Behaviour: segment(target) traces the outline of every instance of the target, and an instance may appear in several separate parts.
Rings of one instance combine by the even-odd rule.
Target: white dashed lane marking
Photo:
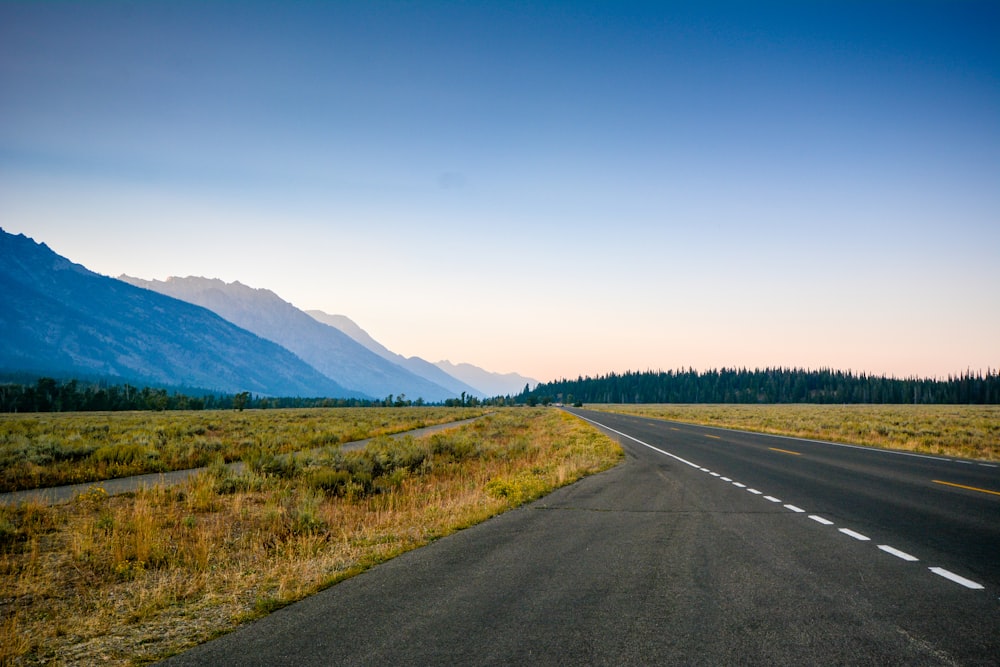
[[[850,529],[846,528],[840,528],[838,531],[853,538],[860,541],[870,541],[871,538]]]
[[[634,437],[588,419],[583,418],[587,421],[613,432],[626,437],[644,446],[722,480],[731,483],[738,488],[742,488],[754,495],[762,495],[764,499],[774,503],[781,503],[780,499],[753,488],[749,488],[740,482],[736,481],[670,453],[648,444]],[[931,572],[960,585],[973,590],[982,590],[985,586],[940,567],[928,567]],[[908,562],[914,562],[920,560],[916,557],[886,544],[877,545],[880,550]],[[839,532],[859,541],[868,542],[872,538],[847,528],[838,528]],[[810,514],[808,518],[825,526],[834,525],[834,522],[818,515]],[[807,511],[792,504],[786,504],[782,506],[793,513],[804,513]],[[992,464],[980,463],[978,464],[989,467],[998,467]],[[924,458],[939,458],[922,455],[912,455]],[[840,446],[855,447],[851,445],[837,445]],[[965,461],[956,461],[962,463],[970,463]]]
[[[960,576],[940,567],[931,567],[928,569],[932,572],[961,585],[967,588],[975,590],[982,590],[984,587],[980,584]]]
[[[918,558],[888,545],[878,545],[878,549],[909,562],[914,562],[919,560]]]

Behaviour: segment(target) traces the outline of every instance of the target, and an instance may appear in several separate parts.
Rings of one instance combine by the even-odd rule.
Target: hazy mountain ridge
[[[318,321],[336,328],[379,356],[404,368],[415,374],[444,387],[458,395],[465,393],[483,398],[494,395],[460,380],[433,364],[417,356],[407,358],[388,349],[369,335],[366,331],[345,315],[332,315],[319,310],[307,310],[306,313]]]
[[[205,307],[227,320],[288,349],[320,372],[341,384],[375,397],[404,394],[412,400],[422,398],[426,401],[437,402],[458,396],[462,391],[453,391],[406,369],[374,352],[337,328],[317,320],[269,290],[253,288],[238,282],[226,283],[222,280],[196,277],[172,277],[164,281],[141,279],[122,275],[123,281]]]
[[[308,365],[289,351],[227,321],[206,309],[90,271],[25,236],[0,231],[0,368],[11,371],[29,371],[51,375],[86,374],[145,381],[155,385],[199,387],[209,390],[230,392],[249,391],[264,395],[361,397],[360,392],[345,388]]]
[[[434,364],[447,373],[465,382],[481,388],[490,396],[519,395],[527,384],[531,389],[540,382],[536,379],[524,376],[514,372],[506,373],[499,373],[488,371],[468,363],[455,364],[447,360],[442,360]]]

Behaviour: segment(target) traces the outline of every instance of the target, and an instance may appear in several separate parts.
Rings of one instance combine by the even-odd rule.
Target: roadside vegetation
[[[89,482],[147,473],[164,472],[202,467],[220,459],[225,462],[275,455],[395,433],[482,415],[488,408],[413,407],[409,408],[342,408],[236,411],[136,412],[0,414],[0,492]]]
[[[1000,461],[1000,405],[780,405],[700,404],[617,405],[587,404],[588,409],[600,410],[689,423],[910,451],[928,454]]]
[[[66,504],[49,506],[33,503],[0,507],[0,664],[59,664],[92,665],[141,664],[178,652],[299,599],[415,547],[474,524],[618,462],[623,455],[618,445],[585,423],[559,410],[505,407],[470,423],[420,438],[377,439],[362,451],[340,452],[337,442],[360,436],[350,426],[330,423],[342,411],[284,414],[285,423],[302,425],[298,430],[287,427],[278,447],[247,446],[255,452],[238,475],[222,464],[224,449],[215,450],[216,464],[179,486],[146,488],[132,494],[109,497],[97,486]],[[178,430],[206,428],[199,438],[217,431],[234,432],[234,441],[256,437],[250,425],[219,415],[208,416],[220,429],[210,429],[194,414],[173,424]],[[138,420],[136,415],[104,416],[109,432],[119,433],[116,420]],[[317,450],[317,428],[321,423],[330,443]]]

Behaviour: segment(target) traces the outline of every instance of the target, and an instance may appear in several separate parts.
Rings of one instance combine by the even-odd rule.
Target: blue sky
[[[542,380],[631,369],[780,366],[829,367],[898,375],[941,376],[1000,364],[1000,4],[975,2],[531,3],[264,3],[182,2],[0,2],[0,227],[30,236],[98,272],[162,279],[170,275],[203,275],[268,288],[298,306],[348,315],[396,352],[528,374]]]

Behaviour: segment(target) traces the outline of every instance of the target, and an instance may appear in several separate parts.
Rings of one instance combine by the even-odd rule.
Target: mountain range
[[[325,375],[368,395],[380,398],[390,393],[403,394],[412,399],[419,397],[431,402],[440,402],[460,395],[461,391],[481,396],[482,392],[468,387],[454,391],[414,373],[373,352],[339,329],[317,320],[266,289],[254,289],[238,282],[226,283],[220,280],[195,277],[171,277],[164,281],[149,281],[121,275],[120,280],[206,308],[236,325],[283,346]]]
[[[489,396],[497,396],[516,395],[522,392],[526,385],[532,388],[539,384],[537,380],[513,372],[505,373],[499,373],[488,371],[469,363],[454,364],[446,360],[435,362],[435,365],[450,375],[479,388]]]
[[[262,395],[379,398],[392,394],[436,403],[463,394],[482,397],[517,393],[538,381],[518,375],[492,373],[468,364],[431,363],[417,357],[406,358],[385,348],[348,317],[315,311],[303,312],[268,290],[214,279],[192,277],[150,281],[126,276],[116,279],[96,274],[24,236],[0,231],[0,324],[4,332],[0,342],[0,371],[45,374],[60,377],[100,377],[132,382],[230,392],[249,391]]]
[[[364,397],[363,393],[338,384],[277,344],[242,329],[206,309],[95,273],[22,235],[14,236],[0,229],[0,371],[27,372],[58,377],[108,378],[118,381],[193,388],[234,393],[244,391],[273,396],[324,396]]]
[[[479,396],[496,396],[514,392],[501,392],[491,393],[481,385],[474,385],[464,382],[456,375],[450,374],[438,366],[416,356],[408,358],[389,350],[373,338],[363,329],[349,318],[343,315],[333,315],[317,310],[304,311],[315,319],[338,329],[372,352],[389,361],[409,370],[414,373],[447,388],[456,395],[463,393]],[[521,391],[522,387],[518,387],[517,391]]]

